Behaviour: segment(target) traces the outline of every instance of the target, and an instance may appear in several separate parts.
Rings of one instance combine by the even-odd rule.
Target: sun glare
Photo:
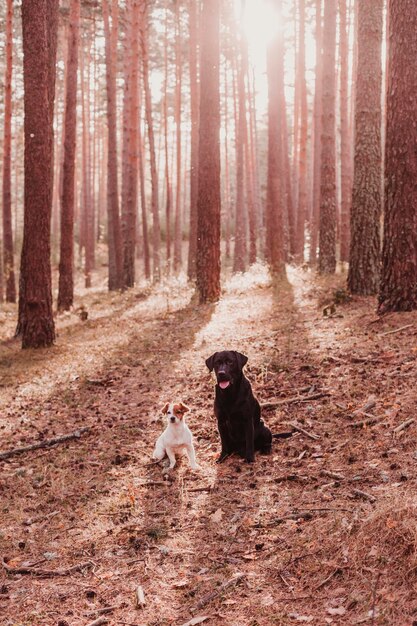
[[[265,47],[269,42],[277,33],[281,27],[281,17],[274,4],[271,0],[246,0],[244,4],[243,21],[243,30],[249,45],[253,53],[257,54],[258,49],[265,53]],[[241,12],[241,2],[236,0],[237,12]]]

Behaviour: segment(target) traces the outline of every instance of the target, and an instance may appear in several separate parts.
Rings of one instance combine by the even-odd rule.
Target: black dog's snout
[[[228,377],[225,370],[223,369],[219,369],[217,373],[217,376],[219,380],[226,380]]]

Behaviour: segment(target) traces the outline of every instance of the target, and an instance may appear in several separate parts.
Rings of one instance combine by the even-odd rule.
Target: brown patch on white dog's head
[[[167,402],[162,409],[162,414],[166,415],[169,409],[170,404],[171,403]]]
[[[178,419],[178,420],[182,420],[185,414],[190,411],[188,406],[181,402],[177,402],[171,403],[167,402],[163,407],[162,412],[164,415],[168,415],[169,418],[174,417]]]

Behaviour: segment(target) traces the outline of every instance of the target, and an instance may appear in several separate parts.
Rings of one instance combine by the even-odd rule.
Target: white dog
[[[166,415],[168,423],[167,427],[157,440],[153,454],[153,459],[160,461],[167,455],[170,462],[169,469],[174,468],[176,461],[175,454],[181,452],[186,451],[192,469],[198,469],[198,465],[196,464],[195,453],[192,434],[185,422],[184,414],[190,411],[189,407],[181,402],[177,403],[166,403],[162,410],[162,414]]]

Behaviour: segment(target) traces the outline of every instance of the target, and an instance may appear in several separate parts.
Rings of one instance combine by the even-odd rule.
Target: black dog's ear
[[[216,352],[205,361],[206,365],[208,368],[211,373],[213,371],[214,363],[214,359],[217,353],[218,352]]]
[[[235,353],[238,365],[241,370],[247,362],[248,361],[248,357],[245,355],[239,352],[234,351],[236,352]]]

